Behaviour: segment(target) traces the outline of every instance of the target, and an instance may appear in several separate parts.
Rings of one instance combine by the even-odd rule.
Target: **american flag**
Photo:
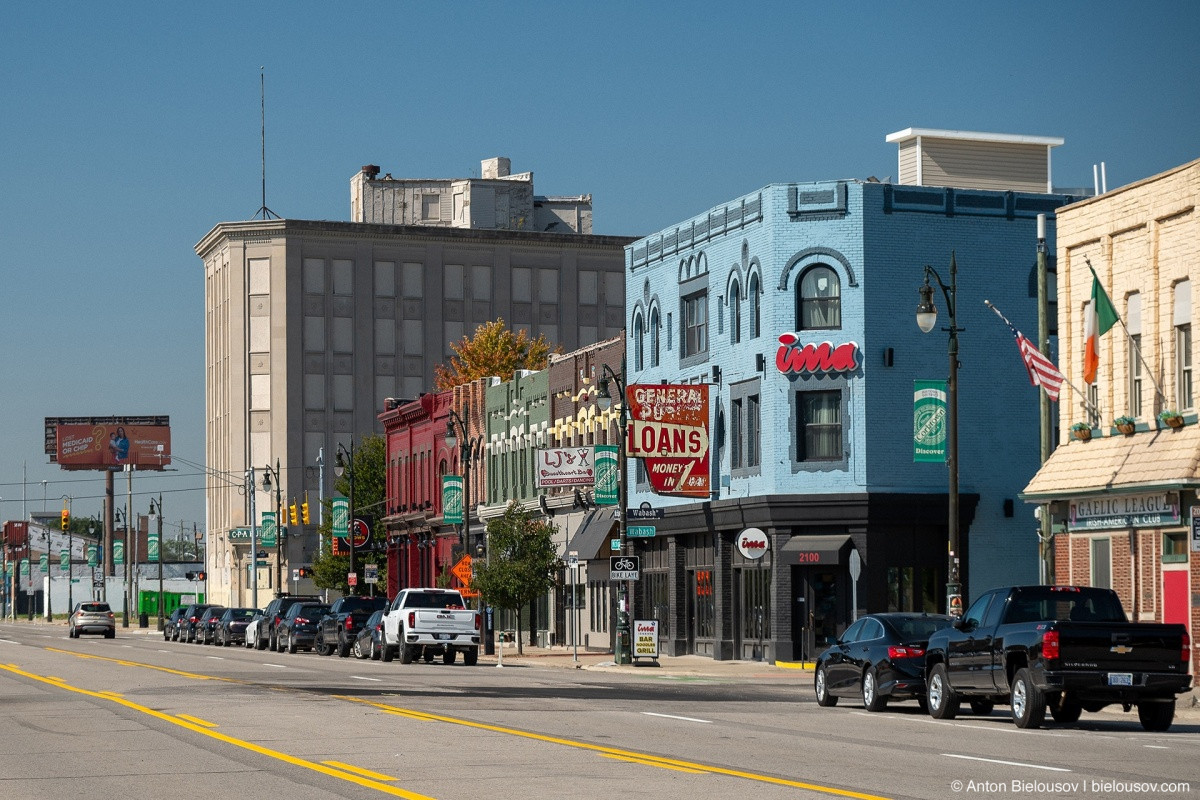
[[[1014,336],[1030,379],[1031,385],[1043,387],[1051,401],[1058,401],[1060,389],[1065,379],[1063,375],[1049,358],[1041,353],[1035,345],[1031,342],[1010,322],[1002,317]]]

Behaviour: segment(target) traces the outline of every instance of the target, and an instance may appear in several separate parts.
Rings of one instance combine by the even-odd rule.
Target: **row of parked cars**
[[[914,700],[935,719],[953,719],[965,705],[976,715],[990,715],[996,705],[1007,705],[1018,728],[1039,728],[1048,714],[1058,724],[1074,724],[1083,711],[1096,712],[1114,703],[1136,711],[1145,731],[1166,731],[1173,723],[1176,696],[1191,688],[1192,646],[1185,625],[1129,622],[1116,593],[1109,589],[1073,586],[1021,586],[992,589],[980,595],[960,618],[936,614],[900,613],[870,614],[856,621],[816,660],[814,683],[817,704],[832,707],[842,698],[859,700],[868,711],[883,711],[890,701]]]
[[[165,640],[223,646],[238,644],[253,649],[295,653],[301,650],[310,650],[326,656],[336,653],[341,657],[380,658],[382,651],[382,616],[387,607],[387,598],[348,596],[327,605],[317,596],[288,595],[274,598],[264,609],[244,608],[228,608],[220,605],[199,603],[176,609],[166,621],[163,633]]]

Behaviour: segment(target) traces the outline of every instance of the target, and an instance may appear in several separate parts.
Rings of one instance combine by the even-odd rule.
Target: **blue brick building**
[[[1071,198],[1056,194],[840,180],[771,185],[626,246],[627,383],[709,383],[713,413],[713,492],[707,500],[653,494],[641,461],[630,461],[630,508],[645,503],[667,510],[653,539],[630,541],[643,560],[633,605],[636,618],[658,618],[663,653],[769,660],[810,659],[853,620],[852,595],[860,613],[890,610],[944,611],[948,537],[947,465],[914,461],[914,381],[948,378],[947,308],[938,291],[939,325],[927,335],[914,322],[924,265],[932,265],[948,284],[951,252],[956,253],[959,342],[960,555],[965,600],[997,584],[1038,581],[1037,523],[1015,498],[1039,467],[1039,397],[1029,383],[1011,333],[983,302],[989,299],[1029,336],[1036,336],[1036,215],[1052,213]],[[767,542],[749,548],[738,543],[747,528],[762,531]],[[862,570],[855,587],[849,570],[855,551]]]

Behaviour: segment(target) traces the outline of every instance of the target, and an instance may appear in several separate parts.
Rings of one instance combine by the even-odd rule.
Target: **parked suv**
[[[258,625],[255,641],[255,648],[259,650],[270,649],[274,651],[277,647],[277,628],[288,608],[298,602],[321,603],[321,598],[314,596],[290,595],[283,595],[272,599],[264,609],[263,618]]]
[[[300,649],[311,650],[315,643],[320,621],[330,610],[329,604],[303,602],[290,605],[284,617],[279,624],[276,637],[278,650],[294,654]]]
[[[108,603],[88,601],[77,603],[68,620],[68,632],[70,638],[77,638],[83,633],[101,633],[107,638],[115,638],[115,618]]]
[[[178,641],[186,643],[197,640],[197,624],[204,613],[216,604],[195,603],[188,606],[178,621]]]

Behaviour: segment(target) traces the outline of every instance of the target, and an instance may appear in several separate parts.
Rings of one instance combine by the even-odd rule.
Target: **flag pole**
[[[1166,397],[1155,377],[1149,365],[1145,360],[1140,347],[1134,340],[1121,315],[1116,315],[1117,320],[1121,325],[1124,331],[1130,346],[1136,354],[1138,360],[1143,366],[1145,373],[1150,380],[1155,389],[1156,395],[1156,401],[1161,400],[1165,406]],[[1098,281],[1098,277],[1089,259],[1086,255],[1084,259],[1093,275],[1094,279]]]

